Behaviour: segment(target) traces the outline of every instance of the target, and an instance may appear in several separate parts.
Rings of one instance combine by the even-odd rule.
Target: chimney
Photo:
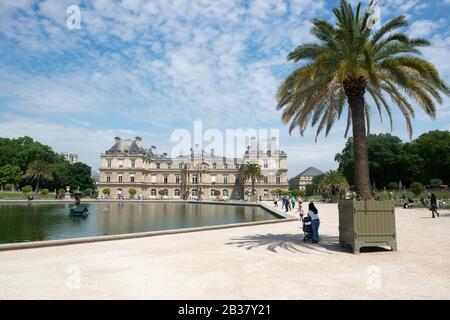
[[[115,137],[115,142],[116,144],[121,141],[121,138],[119,137]]]
[[[151,147],[151,151],[154,155],[156,152],[156,148],[157,150],[156,146],[152,145]]]
[[[136,145],[140,148],[142,148],[142,141],[141,137],[137,136],[136,138],[135,136],[135,141]]]

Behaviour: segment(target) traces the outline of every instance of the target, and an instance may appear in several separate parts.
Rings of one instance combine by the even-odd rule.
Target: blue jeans
[[[317,218],[317,220],[312,220],[312,225],[311,223],[313,234],[313,241],[319,241],[319,230],[320,222]]]

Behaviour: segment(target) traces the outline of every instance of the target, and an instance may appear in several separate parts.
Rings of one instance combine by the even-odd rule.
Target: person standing
[[[311,217],[311,224],[313,233],[313,237],[312,242],[314,243],[318,243],[320,238],[319,232],[320,222],[318,214],[318,210],[315,206],[313,202],[310,202],[309,205],[308,215]]]
[[[295,208],[296,201],[294,196],[292,196],[290,200],[292,205],[292,209],[296,209]]]
[[[284,204],[286,213],[288,213],[290,209],[289,199],[285,196],[283,199]]]
[[[432,193],[430,199],[430,209],[432,212],[432,218],[435,218],[435,213],[439,219],[440,216],[439,213],[437,211],[438,208],[437,199],[434,193]]]

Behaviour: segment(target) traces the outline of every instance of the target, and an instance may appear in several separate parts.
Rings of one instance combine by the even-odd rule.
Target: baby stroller
[[[312,237],[313,233],[312,226],[312,221],[311,217],[307,216],[306,216],[302,218],[303,229],[304,235],[303,242],[312,242]]]

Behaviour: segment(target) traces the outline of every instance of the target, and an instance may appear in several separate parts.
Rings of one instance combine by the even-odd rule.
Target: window
[[[151,189],[151,196],[156,196],[156,189]]]
[[[171,168],[171,164],[169,164],[171,163],[167,164],[168,169],[170,170]]]
[[[212,184],[215,184],[216,182],[216,177],[217,176],[213,175],[212,174],[211,179]]]
[[[217,169],[217,164],[215,163],[213,163],[213,169]]]
[[[226,163],[224,163],[224,169],[227,170],[228,168],[228,164]]]
[[[183,169],[183,164],[179,164],[179,169]]]
[[[123,168],[123,160],[119,160],[118,163],[119,168]]]
[[[263,165],[263,166],[265,169],[269,168],[269,165],[268,160],[264,160]]]
[[[266,197],[266,199],[269,195],[269,190],[268,189],[264,189],[264,197]]]
[[[160,169],[160,163],[157,163],[156,166],[157,169]]]
[[[151,178],[152,178],[151,181],[152,183],[156,183],[156,175],[152,175]]]
[[[223,176],[223,182],[224,184],[228,184],[228,176]]]
[[[164,181],[163,179],[164,183],[164,184],[168,184],[168,176],[164,176]]]
[[[263,181],[264,179],[264,184],[268,184],[269,183],[269,179],[268,176],[264,176]]]
[[[174,191],[174,195],[177,197],[181,196],[181,192],[180,189],[175,189]]]
[[[197,191],[198,190],[194,189],[192,191],[192,196],[196,196],[197,195]]]
[[[135,160],[131,160],[131,168],[135,168],[136,164],[136,161]]]
[[[130,175],[130,182],[134,183],[135,181],[135,176],[134,175]]]
[[[175,180],[176,180],[176,184],[180,184],[180,177],[181,179],[180,175],[176,175]]]
[[[239,184],[240,182],[240,177],[236,177],[235,182],[236,180],[236,184]]]
[[[281,179],[280,175],[277,175],[276,178],[276,183],[277,185],[281,184]]]
[[[107,163],[107,167],[110,168],[112,167],[112,160],[108,160]]]
[[[222,193],[224,197],[228,197],[229,193],[228,194],[228,189],[223,189],[223,192]]]
[[[211,192],[211,196],[215,196],[215,189],[212,189]]]
[[[118,181],[120,184],[123,180],[123,179],[122,175],[119,175],[118,177]]]
[[[199,175],[196,174],[192,175],[192,182],[193,184],[197,184],[198,182],[198,176]]]
[[[163,189],[163,196],[168,196],[168,189]]]
[[[238,170],[240,168],[239,164],[236,163],[235,165],[235,169]]]
[[[111,182],[111,176],[108,175],[106,178],[106,182]]]

